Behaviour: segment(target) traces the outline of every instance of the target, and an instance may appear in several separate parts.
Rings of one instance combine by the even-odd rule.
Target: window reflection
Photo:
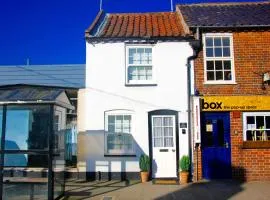
[[[43,150],[48,148],[49,119],[49,106],[41,105],[43,106],[8,106],[7,109],[6,135],[5,142],[5,150],[29,150],[36,149]]]

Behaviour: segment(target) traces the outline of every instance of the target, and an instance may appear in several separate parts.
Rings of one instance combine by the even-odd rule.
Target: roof
[[[186,24],[190,27],[243,27],[270,26],[270,2],[246,2],[244,3],[211,3],[193,4],[189,4],[177,5],[177,9],[179,9],[183,17]]]
[[[62,106],[70,108],[73,108],[70,103],[59,102],[60,95],[61,95],[66,92],[65,91],[64,89],[51,87],[53,88],[47,87],[26,85],[22,85],[18,84],[20,85],[13,85],[1,86],[0,89],[0,104],[11,103],[61,103]]]
[[[65,90],[57,89],[50,89],[30,88],[15,88],[13,89],[4,89],[0,90],[0,100],[1,102],[19,101],[53,101]]]
[[[181,37],[185,36],[185,34],[182,25],[181,26],[179,15],[175,12],[168,12],[146,13],[113,13],[105,14],[102,10],[91,25],[86,31],[86,37],[89,38],[146,38],[177,37]]]
[[[85,88],[85,64],[59,64],[57,65],[4,65],[0,66],[0,85],[15,84],[33,84],[40,85],[57,86],[64,87]]]

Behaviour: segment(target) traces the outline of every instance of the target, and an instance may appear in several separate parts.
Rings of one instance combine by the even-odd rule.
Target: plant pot
[[[144,183],[148,181],[149,176],[149,172],[140,172],[141,178],[141,182]]]
[[[187,184],[188,182],[189,172],[183,171],[184,172],[179,172],[180,180],[180,184]]]

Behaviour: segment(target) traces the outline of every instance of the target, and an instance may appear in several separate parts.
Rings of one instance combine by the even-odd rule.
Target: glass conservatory
[[[0,137],[1,135],[0,156],[0,190],[2,199],[18,199],[22,200],[27,199],[56,199],[61,197],[64,193],[65,148],[65,138],[66,116],[67,109],[73,109],[64,90],[48,88],[24,87],[13,89],[0,89]]]

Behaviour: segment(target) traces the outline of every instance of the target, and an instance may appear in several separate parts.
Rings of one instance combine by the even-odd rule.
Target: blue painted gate
[[[227,112],[206,112],[202,114],[202,126],[201,130],[202,138],[202,169],[203,177],[207,179],[227,179],[231,178],[231,153],[230,130],[230,114]]]

